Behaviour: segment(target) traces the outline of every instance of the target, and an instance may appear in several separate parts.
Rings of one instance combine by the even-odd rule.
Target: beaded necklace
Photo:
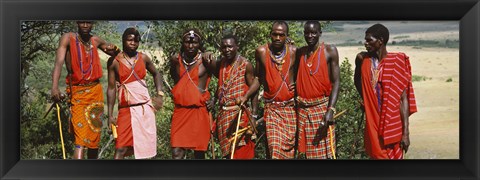
[[[377,96],[378,107],[377,108],[380,112],[381,104],[380,86],[378,82],[381,68],[378,66],[380,66],[380,62],[376,59],[378,58],[371,57],[371,71],[372,75],[371,82],[372,88],[374,89]]]
[[[231,68],[230,68],[228,72],[227,71],[227,67],[226,62],[224,65],[223,63],[223,68],[222,77],[223,83],[221,87],[220,88],[221,90],[219,95],[219,99],[221,100],[225,91],[226,93],[228,89],[233,83],[232,82],[233,77],[236,77],[239,71],[237,70],[233,76],[232,77],[232,73],[234,69],[238,69],[238,67],[237,67],[240,55],[237,55],[234,61],[235,61]]]
[[[274,62],[278,70],[280,71],[282,70],[282,66],[285,62],[285,57],[288,56],[288,50],[287,52],[288,46],[288,44],[285,44],[283,49],[280,55],[276,55],[270,50],[271,61]]]
[[[184,60],[188,58],[183,52],[182,54],[182,61],[184,64],[185,65],[190,66],[196,63],[201,55],[201,53],[197,53],[197,54],[193,59],[193,61],[189,63],[185,61],[187,60]]]
[[[191,63],[187,63],[185,60],[185,57],[183,53],[182,52],[182,56],[181,56],[183,64],[185,69],[185,73],[186,73],[190,81],[201,93],[205,93],[206,92],[208,87],[207,87],[204,89],[200,88],[193,80],[190,75],[189,69],[191,65],[195,65],[198,60],[200,59],[201,55],[201,53],[199,53],[195,56],[193,61]]]
[[[82,73],[82,80],[86,74],[89,74],[87,78],[84,80],[88,80],[90,79],[92,74],[93,60],[93,46],[91,43],[91,37],[87,43],[86,43],[82,40],[78,33],[76,33],[76,45],[78,60],[79,66],[80,64],[80,69]],[[88,69],[84,70],[83,67],[83,59],[81,51],[86,53],[86,57],[87,63],[90,58],[89,66]],[[90,48],[86,48],[88,49],[88,53],[86,52],[85,45],[86,45]],[[80,47],[80,43],[81,41],[82,45]]]
[[[138,53],[136,53],[135,58],[133,61],[133,64],[131,63],[130,58],[125,52],[122,52],[122,54],[125,60],[128,62],[132,69],[134,69],[134,67],[136,63],[138,60]]]
[[[319,69],[320,63],[321,51],[319,51],[320,47],[319,45],[310,58],[312,57],[316,57],[315,56],[318,52],[319,54],[317,56],[317,64],[315,72],[314,71],[313,73],[311,68],[313,64],[313,58],[312,59],[311,61],[307,62],[307,53],[305,53],[304,57],[304,61],[308,68],[311,76],[312,75],[313,75],[317,73]]]

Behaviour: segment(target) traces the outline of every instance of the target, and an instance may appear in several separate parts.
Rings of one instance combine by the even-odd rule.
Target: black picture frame
[[[5,179],[108,179],[148,179],[215,179],[237,178],[242,179],[373,179],[383,179],[387,178],[406,179],[478,179],[480,170],[479,165],[479,103],[479,58],[480,40],[479,35],[480,5],[477,0],[392,0],[388,1],[376,0],[353,1],[349,0],[323,0],[319,1],[309,0],[282,1],[278,0],[199,0],[158,1],[146,0],[85,1],[73,0],[41,0],[37,1],[25,0],[12,1],[0,0],[1,38],[0,83],[0,178]],[[106,160],[20,160],[19,144],[20,138],[19,116],[20,106],[19,98],[20,52],[20,21],[25,20],[76,20],[80,19],[107,20],[272,20],[280,19],[287,20],[306,20],[310,19],[329,20],[460,20],[460,160],[412,160],[390,161],[350,160],[235,160],[231,161],[215,160],[202,161],[196,160],[126,160],[122,161]]]

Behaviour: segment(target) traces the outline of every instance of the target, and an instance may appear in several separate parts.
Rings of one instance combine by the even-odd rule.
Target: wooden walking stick
[[[212,127],[213,127],[213,116],[211,112],[209,112],[210,128],[210,142],[212,157],[212,159],[216,159],[215,156],[215,149],[214,149],[215,147],[213,137],[214,139]]]
[[[238,133],[240,122],[241,117],[242,113],[242,109],[240,108],[237,120],[237,122],[235,134],[233,144],[232,143],[231,158],[229,159],[233,159],[235,148],[237,139]]]
[[[334,159],[336,159],[335,150],[334,146],[333,145],[333,138],[332,133],[333,135],[332,125],[329,125],[329,130],[330,134],[329,132],[330,146],[332,152],[333,158]],[[346,112],[346,110],[343,110],[343,111],[335,115],[334,115],[333,119],[336,119],[337,118]]]
[[[60,115],[60,108],[58,104],[59,103],[55,103],[57,110],[57,116],[59,127],[59,131],[61,140],[62,150],[63,155],[63,159],[66,159],[65,150],[63,137],[62,130]]]

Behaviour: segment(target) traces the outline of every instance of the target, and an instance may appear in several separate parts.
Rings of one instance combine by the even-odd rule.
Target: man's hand
[[[296,83],[291,83],[293,84],[290,84],[288,88],[289,88],[290,91],[294,91],[296,87]]]
[[[324,121],[326,126],[331,125],[333,125],[334,124],[333,111],[329,109],[328,109],[325,115],[324,116]]]
[[[112,133],[111,125],[117,126],[117,119],[116,117],[112,117],[112,116],[108,118],[109,125],[107,127],[107,131],[109,134],[113,134]]]
[[[409,133],[404,133],[402,136],[401,144],[401,148],[406,152],[404,153],[407,153],[410,143],[409,137]]]
[[[163,106],[163,97],[161,96],[157,96],[153,98],[152,97],[152,102],[156,111],[160,110]]]
[[[61,93],[59,89],[58,90],[58,86],[57,88],[53,88],[51,91],[51,97],[54,102],[58,102],[62,101],[65,97],[65,95]]]
[[[215,103],[215,98],[213,97],[211,97],[211,99],[207,101],[206,100],[207,109],[208,111],[212,111],[214,107]]]
[[[235,103],[236,105],[240,106],[244,104],[247,100],[247,98],[243,96],[241,97],[236,98]]]
[[[208,64],[211,64],[209,63],[215,59],[215,58],[213,54],[214,53],[208,52],[204,52],[206,53],[202,53],[202,57],[204,61],[205,60]]]
[[[115,54],[115,55],[119,53],[120,51],[120,50],[116,45],[109,43],[111,44],[106,45],[104,51],[108,54]]]

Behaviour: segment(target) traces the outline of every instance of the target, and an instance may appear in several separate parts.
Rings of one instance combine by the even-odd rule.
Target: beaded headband
[[[188,31],[190,32],[185,33],[182,37],[183,39],[186,35],[187,36],[191,38],[194,38],[195,36],[196,35],[199,39],[200,41],[202,39],[200,35],[197,33],[196,33],[192,30]]]

